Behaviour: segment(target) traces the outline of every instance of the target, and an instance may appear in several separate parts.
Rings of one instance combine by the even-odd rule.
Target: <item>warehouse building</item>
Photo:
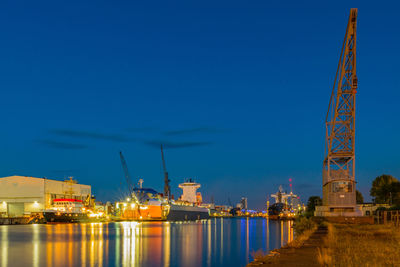
[[[10,176],[6,177],[0,178],[0,217],[19,217],[29,215],[32,213],[41,212],[52,207],[54,199],[76,199],[81,200],[85,203],[91,200],[91,186],[87,185],[79,184],[71,178],[65,181],[51,180],[51,179],[20,176]]]

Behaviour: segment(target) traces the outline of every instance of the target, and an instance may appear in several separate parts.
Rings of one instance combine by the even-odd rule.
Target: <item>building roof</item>
[[[17,179],[24,178],[29,179],[48,180],[56,182],[60,182],[65,183],[63,182],[68,182],[68,180],[61,180],[49,179],[45,177],[40,178],[38,177],[24,176],[18,175],[14,175],[12,176],[0,177],[0,179],[14,179],[19,178]],[[90,186],[91,185],[89,185],[78,183],[75,184]]]

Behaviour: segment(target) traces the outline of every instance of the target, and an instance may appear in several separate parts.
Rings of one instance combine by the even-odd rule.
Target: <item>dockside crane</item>
[[[128,169],[125,159],[122,153],[122,151],[120,151],[120,158],[124,174],[126,180],[129,193],[129,196],[132,197],[132,193],[133,193],[134,186],[131,185],[134,183],[132,183]]]
[[[358,85],[358,81],[356,73],[356,47],[357,9],[352,7],[350,14],[343,43],[338,66],[330,100],[328,111],[326,117],[325,158],[323,164],[323,205],[328,206],[328,210],[342,212],[344,211],[349,212],[355,211],[356,204],[355,157],[355,118],[356,94]]]
[[[171,198],[170,185],[169,183],[170,181],[166,167],[166,166],[163,149],[163,145],[161,143],[161,154],[163,167],[164,177],[164,196],[168,198],[169,199]]]

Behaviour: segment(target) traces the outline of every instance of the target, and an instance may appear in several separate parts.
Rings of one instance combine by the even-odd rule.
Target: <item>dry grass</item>
[[[255,261],[261,261],[266,257],[268,256],[268,253],[265,253],[263,250],[259,249],[261,250],[253,251],[252,250],[251,255]]]
[[[334,225],[330,224],[328,234],[324,241],[324,246],[318,250],[318,260],[321,265],[329,266],[400,266],[400,251],[399,247],[400,241],[400,228],[389,225]]]
[[[292,242],[289,243],[284,247],[297,248],[301,247],[304,243],[304,242],[308,240],[310,236],[314,233],[317,228],[317,225],[314,225],[313,228],[303,231],[302,234],[298,235]]]

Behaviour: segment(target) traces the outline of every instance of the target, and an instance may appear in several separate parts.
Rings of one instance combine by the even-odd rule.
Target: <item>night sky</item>
[[[163,177],[159,144],[164,143],[168,171],[172,180],[172,190],[176,197],[182,191],[176,186],[186,178],[193,178],[200,183],[204,200],[209,201],[213,197],[218,204],[237,203],[242,196],[248,196],[250,208],[262,208],[268,195],[277,191],[279,185],[288,185],[288,178],[293,178],[294,192],[300,194],[304,202],[311,195],[322,195],[322,167],[325,131],[324,121],[350,9],[358,6],[357,72],[359,83],[357,100],[356,139],[356,177],[358,188],[368,201],[371,181],[383,172],[400,178],[399,106],[400,90],[400,20],[398,3],[381,6],[348,1],[331,3],[286,1],[242,1],[1,1],[0,6],[0,85],[1,91],[0,176],[20,175],[61,179],[73,175],[80,183],[92,185],[93,192],[99,200],[117,200],[126,186],[118,152],[123,151],[133,180],[144,178],[144,186],[163,190]]]

